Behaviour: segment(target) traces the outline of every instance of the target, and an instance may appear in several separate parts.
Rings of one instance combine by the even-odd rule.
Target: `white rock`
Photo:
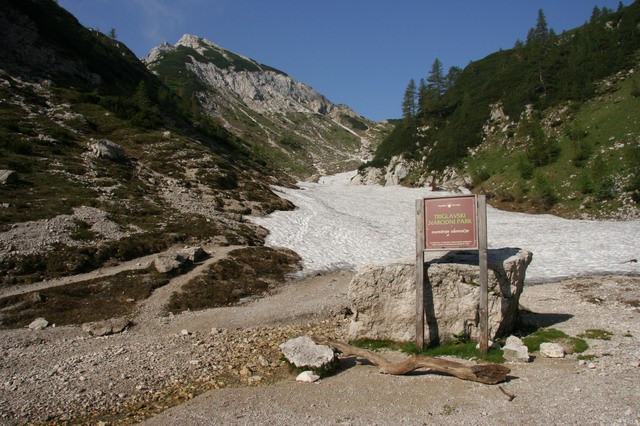
[[[506,360],[510,362],[529,362],[530,358],[527,346],[523,343],[521,339],[515,336],[509,336],[506,341],[505,345],[503,348],[503,355]]]
[[[349,329],[349,339],[355,340],[361,338],[407,341],[415,341],[415,260],[410,260],[366,266],[353,278],[349,286],[348,297],[354,314]],[[449,255],[428,266],[427,273],[430,284],[429,291],[425,291],[425,311],[427,318],[425,330],[425,342],[444,343],[451,340],[453,335],[465,335],[477,340],[477,309],[479,298],[479,269],[477,265],[477,254],[463,252]],[[519,297],[523,289],[525,272],[532,258],[531,252],[517,249],[498,249],[489,251],[489,338],[493,340],[512,331],[517,322]]]
[[[329,346],[323,345],[318,345],[310,338],[306,336],[303,336],[289,340],[279,346],[287,360],[297,367],[302,368],[308,367],[311,368],[320,368],[328,366],[336,360],[335,352]]]
[[[296,381],[312,383],[318,381],[321,377],[317,375],[311,371],[305,371],[301,373],[296,377]]]
[[[562,346],[556,343],[545,342],[540,345],[540,354],[546,357],[551,358],[564,358],[565,352]]]
[[[117,160],[121,159],[125,157],[125,153],[123,147],[113,142],[106,139],[91,139],[89,144],[90,154],[97,158],[103,158],[111,160]]]
[[[2,169],[4,170],[0,170],[0,184],[8,184],[15,183],[18,181],[18,177],[16,172],[12,170],[8,170]]]
[[[29,329],[34,330],[41,330],[47,327],[49,324],[47,320],[43,318],[37,318],[37,319],[30,323],[28,327]]]

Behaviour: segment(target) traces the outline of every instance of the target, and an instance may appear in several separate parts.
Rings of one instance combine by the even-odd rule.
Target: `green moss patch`
[[[410,342],[396,342],[388,340],[358,339],[350,342],[352,345],[366,349],[377,351],[382,349],[399,350],[408,354],[417,354],[434,357],[449,356],[464,359],[477,359],[493,363],[502,363],[505,361],[503,357],[503,351],[496,349],[490,349],[487,354],[483,354],[476,348],[477,342],[473,341],[457,342],[449,343],[427,348],[421,351],[417,349],[414,343]]]

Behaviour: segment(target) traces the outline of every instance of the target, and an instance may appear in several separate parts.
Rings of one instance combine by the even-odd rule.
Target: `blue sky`
[[[325,0],[321,1],[291,0],[59,0],[59,4],[76,16],[83,25],[107,32],[114,27],[118,38],[139,56],[145,56],[151,48],[165,41],[173,44],[185,33],[194,34],[208,39],[225,48],[286,72],[297,80],[310,85],[336,103],[344,103],[363,116],[375,120],[400,117],[402,97],[409,80],[426,77],[436,57],[443,63],[445,71],[452,66],[465,67],[469,62],[480,59],[497,50],[511,48],[517,39],[525,40],[529,28],[535,26],[538,10],[543,8],[549,27],[558,33],[581,25],[590,18],[594,6],[617,9],[619,0]],[[623,5],[629,5],[633,0],[622,0]]]

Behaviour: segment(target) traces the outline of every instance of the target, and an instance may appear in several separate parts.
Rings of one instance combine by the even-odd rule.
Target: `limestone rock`
[[[161,254],[156,257],[154,261],[154,265],[157,271],[161,273],[167,273],[172,271],[181,267],[183,263],[175,254]]]
[[[104,336],[121,333],[127,329],[131,324],[131,320],[124,318],[115,318],[108,320],[90,323],[86,323],[82,325],[82,330],[85,332],[97,337]]]
[[[45,328],[49,325],[49,322],[44,318],[37,318],[29,324],[28,328],[35,331],[44,329]]]
[[[90,152],[91,155],[97,158],[102,158],[112,160],[120,160],[125,158],[125,152],[121,146],[113,142],[106,139],[91,139],[89,146]]]
[[[400,341],[411,341],[415,339],[415,264],[413,259],[381,265],[372,265],[364,268],[351,280],[348,295],[354,315],[349,330],[349,339],[367,338]],[[453,252],[435,261],[425,264],[429,284],[425,291],[425,310],[426,316],[425,341],[430,343],[451,341],[454,335],[464,335],[477,340],[479,285],[478,255],[474,252]],[[489,282],[489,338],[493,340],[508,333],[515,327],[518,316],[518,301],[523,288],[526,269],[532,258],[531,252],[512,248],[492,250],[488,251]]]
[[[357,185],[370,185],[381,184],[383,181],[382,169],[374,167],[366,167],[363,171],[359,171],[357,175],[351,179],[350,184]]]
[[[229,61],[226,65],[220,62],[200,62],[194,57],[184,65],[206,84],[221,91],[230,91],[246,105],[250,108],[263,114],[290,112],[309,112],[329,115],[337,109],[339,114],[345,111],[332,103],[325,97],[306,84],[297,81],[283,73],[267,67],[249,58],[233,53],[210,41],[190,34],[185,34],[174,46],[163,44],[153,49],[144,61],[152,70],[158,61],[165,55],[182,47],[187,47],[195,50],[202,55],[214,56],[219,55],[224,58],[228,58],[232,55],[239,58],[255,70],[250,70],[245,67],[235,65],[235,61]]]
[[[311,371],[305,371],[301,373],[296,377],[296,381],[311,383],[318,381],[320,378],[320,376],[316,374]]]
[[[188,262],[193,263],[203,256],[204,252],[202,248],[197,246],[195,247],[186,247],[180,250],[174,252],[164,253],[157,256],[154,261],[154,265],[157,271],[161,273],[167,273],[180,268]]]
[[[505,346],[502,348],[503,352],[503,357],[509,362],[529,362],[530,358],[527,346],[523,343],[521,339],[515,336],[509,336],[506,341]]]
[[[333,350],[329,346],[323,345],[318,345],[310,338],[306,336],[302,336],[290,340],[280,345],[280,348],[287,360],[298,368],[310,368],[317,369],[329,366],[336,361],[336,356]]]
[[[5,184],[12,184],[17,183],[18,180],[18,176],[16,172],[12,170],[3,169],[1,170],[0,171],[0,184],[4,185]]]
[[[386,168],[386,173],[384,179],[385,180],[384,185],[387,186],[398,185],[403,179],[407,177],[411,169],[411,163],[400,156],[393,156]]]
[[[387,186],[398,185],[401,181],[407,177],[413,166],[411,162],[405,159],[401,156],[393,156],[386,167],[382,169],[381,168],[369,167],[360,172],[351,180],[351,184],[358,184],[367,185],[380,184]]]
[[[187,261],[194,262],[200,259],[205,253],[202,247],[196,246],[191,247],[185,247],[178,252],[178,256]]]
[[[551,358],[564,358],[565,354],[564,348],[560,345],[556,343],[545,342],[540,345],[540,354],[546,357]]]

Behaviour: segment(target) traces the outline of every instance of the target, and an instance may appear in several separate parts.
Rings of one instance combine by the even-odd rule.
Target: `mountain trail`
[[[151,296],[140,303],[139,312],[134,322],[146,322],[160,317],[165,306],[169,300],[172,294],[181,290],[183,286],[193,279],[207,270],[211,265],[220,260],[225,258],[232,251],[243,246],[217,246],[215,247],[205,247],[204,251],[210,255],[204,260],[200,262],[196,262],[191,270],[186,273],[174,278],[167,284],[156,289]]]
[[[157,256],[174,251],[180,246],[173,246],[162,252],[155,253],[120,263],[113,266],[103,267],[86,273],[46,280],[29,284],[16,285],[8,288],[0,288],[0,298],[23,294],[47,289],[99,278],[116,275],[124,271],[139,270],[147,268],[151,265]]]

